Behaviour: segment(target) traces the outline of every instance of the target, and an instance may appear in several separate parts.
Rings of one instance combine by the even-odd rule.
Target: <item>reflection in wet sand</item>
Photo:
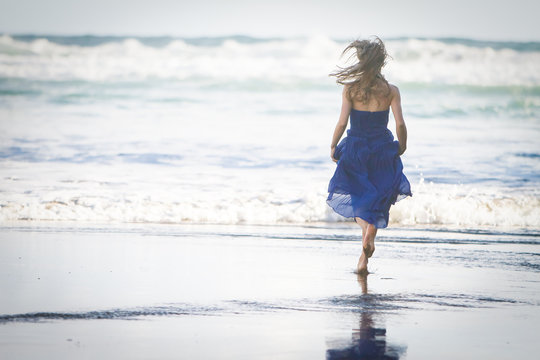
[[[405,351],[404,347],[389,345],[386,340],[386,328],[375,327],[374,317],[376,317],[376,313],[373,310],[361,311],[358,329],[353,329],[351,342],[349,346],[339,349],[328,349],[326,355],[327,360],[352,359],[362,359],[366,360],[371,359],[397,360]],[[363,297],[368,294],[367,278],[368,274],[358,274],[358,281],[361,287]]]

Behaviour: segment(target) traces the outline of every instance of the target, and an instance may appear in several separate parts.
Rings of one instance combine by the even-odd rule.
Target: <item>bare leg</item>
[[[355,220],[362,228],[362,242],[363,250],[358,263],[357,270],[357,274],[364,274],[368,273],[367,267],[368,263],[368,259],[372,256],[375,250],[375,245],[374,241],[377,233],[377,229],[374,225],[367,222],[360,218],[356,217]]]
[[[365,251],[362,251],[362,253],[359,259],[356,272],[359,275],[367,275],[368,273],[367,267],[368,261],[368,259],[366,255],[365,256]]]
[[[362,238],[363,250],[358,262],[357,269],[356,273],[360,275],[364,275],[368,273],[367,267],[368,263],[368,257],[365,250],[365,240],[368,228],[369,223],[360,218],[356,217],[355,220],[362,228]]]
[[[353,218],[355,219],[356,223],[360,225],[362,229],[362,235],[363,239],[365,237],[368,225],[370,225],[369,223],[362,219],[358,217]]]
[[[372,224],[368,224],[367,228],[365,232],[365,236],[363,238],[363,246],[367,256],[369,258],[371,257],[375,250],[375,243],[374,243],[377,232],[377,228]]]
[[[362,244],[368,258],[371,257],[375,249],[375,245],[374,242],[377,231],[377,229],[374,225],[367,222],[360,218],[356,217],[355,220],[362,228],[362,240],[363,240]]]

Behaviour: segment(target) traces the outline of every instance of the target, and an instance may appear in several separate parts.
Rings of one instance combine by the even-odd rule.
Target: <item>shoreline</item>
[[[408,232],[399,229],[382,238],[369,265],[371,273],[364,282],[353,272],[362,244],[343,233],[354,232],[346,227],[329,229],[296,227],[242,227],[204,226],[192,227],[157,226],[161,230],[128,231],[116,228],[72,229],[3,228],[0,235],[0,284],[4,290],[0,296],[0,354],[6,358],[32,358],[44,354],[60,359],[79,357],[115,356],[121,358],[318,359],[336,359],[360,354],[398,359],[461,358],[513,359],[530,355],[535,349],[535,335],[539,329],[540,317],[539,246],[534,244],[486,242],[474,243],[431,240],[411,242],[388,239]],[[470,236],[473,241],[489,235],[449,234],[446,238]]]

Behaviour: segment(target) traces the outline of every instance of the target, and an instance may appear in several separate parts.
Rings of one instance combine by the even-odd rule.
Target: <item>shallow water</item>
[[[339,111],[340,89],[327,74],[334,69],[345,42],[328,38],[260,39],[237,37],[211,39],[7,36],[0,36],[0,221],[35,220],[105,222],[255,224],[298,224],[342,221],[325,204],[327,185],[334,168],[328,154],[328,146]],[[386,78],[400,87],[409,134],[408,150],[404,156],[405,173],[412,182],[414,196],[392,208],[391,226],[493,227],[536,230],[540,227],[540,151],[539,142],[540,76],[538,43],[481,42],[464,39],[389,39],[386,46],[393,57],[385,69]]]
[[[59,224],[21,225],[4,227],[0,235],[0,329],[0,353],[7,357],[32,358],[45,352],[55,358],[92,357],[114,354],[119,358],[177,357],[235,359],[261,358],[310,359],[362,358],[369,355],[376,359],[485,358],[509,359],[528,356],[535,348],[539,322],[540,288],[540,249],[536,236],[511,233],[447,231],[428,231],[420,229],[388,229],[380,232],[368,277],[359,277],[352,272],[362,245],[357,239],[358,228],[338,224],[334,227],[169,225],[89,226]]]
[[[537,287],[520,291],[500,285],[515,275],[522,282],[534,281],[540,268],[539,237],[513,234],[471,234],[440,232],[431,237],[432,231],[403,229],[382,231],[377,238],[377,255],[372,265],[370,279],[377,278],[370,286],[375,294],[358,298],[358,282],[334,282],[330,279],[349,279],[360,247],[358,228],[350,228],[215,226],[184,226],[162,225],[153,227],[143,226],[129,229],[106,226],[99,228],[72,228],[61,226],[46,228],[13,227],[4,229],[1,235],[3,268],[7,270],[4,281],[21,293],[16,296],[4,296],[2,306],[6,321],[19,320],[6,315],[21,313],[21,320],[65,318],[129,318],[143,316],[267,311],[274,307],[347,311],[351,308],[383,310],[444,306],[471,308],[503,304],[538,304]],[[41,291],[52,291],[46,284],[61,288],[82,285],[81,291],[91,291],[93,286],[106,286],[114,293],[90,294],[72,303],[81,294],[61,292],[52,298]],[[409,290],[405,280],[422,277],[422,285]],[[309,282],[296,289],[293,284],[301,279]],[[67,308],[77,310],[59,314],[52,310]],[[425,274],[427,268],[436,269],[437,277]],[[476,290],[478,277],[489,279]],[[318,286],[316,281],[328,281],[331,288]],[[202,283],[200,291],[184,291],[185,286],[192,290]],[[446,282],[459,274],[460,282]],[[38,316],[27,310],[43,310]],[[170,287],[172,279],[182,286]],[[43,300],[41,304],[34,303],[36,298]],[[115,289],[115,285],[122,285],[123,289]],[[105,308],[102,313],[94,308]],[[38,304],[42,309],[33,309]]]

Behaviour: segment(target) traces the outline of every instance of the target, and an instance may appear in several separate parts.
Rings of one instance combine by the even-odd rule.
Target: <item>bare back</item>
[[[391,104],[393,95],[392,86],[382,81],[379,81],[375,90],[375,92],[367,103],[355,98],[350,99],[352,104],[352,108],[357,110],[364,111],[381,111],[389,109]]]

